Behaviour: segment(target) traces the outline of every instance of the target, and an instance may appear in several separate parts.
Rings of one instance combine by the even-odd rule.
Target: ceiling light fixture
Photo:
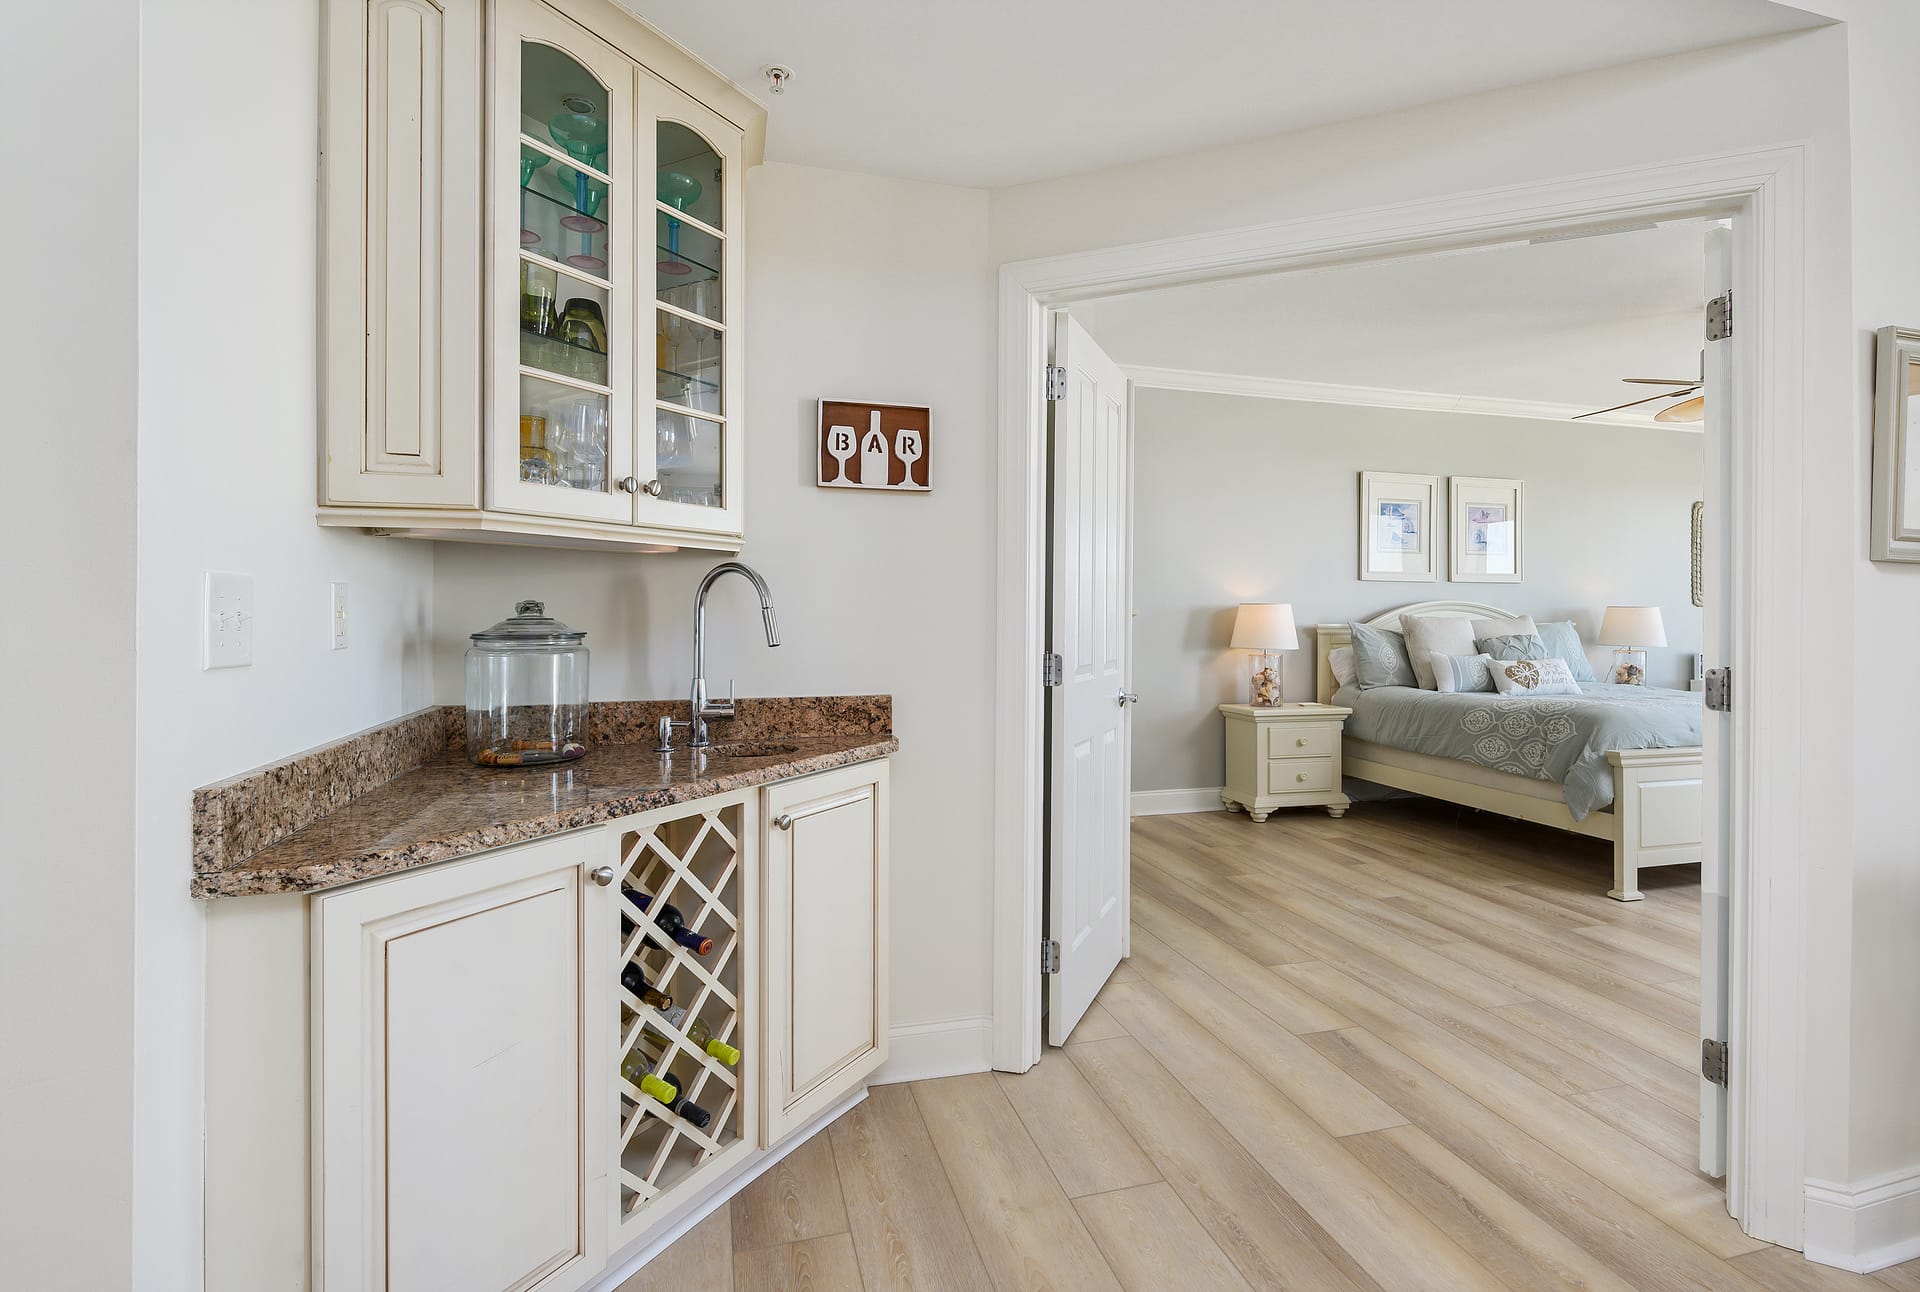
[[[1655,422],[1672,424],[1677,423],[1689,424],[1702,422],[1704,418],[1704,396],[1695,396],[1665,408],[1654,415]]]
[[[761,70],[769,85],[770,92],[775,95],[783,95],[786,84],[794,78],[794,70],[784,65],[774,64],[763,67]]]

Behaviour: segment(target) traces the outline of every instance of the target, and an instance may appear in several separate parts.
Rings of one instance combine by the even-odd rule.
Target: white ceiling
[[[948,2],[760,0],[621,0],[634,11],[770,105],[769,159],[978,187],[998,187],[1153,158],[1813,25],[1826,21],[1766,0],[1185,0],[952,0]],[[768,95],[761,68],[786,63],[797,75],[782,96]]]
[[[1704,312],[1704,223],[1688,222],[1654,229],[1533,245],[1513,244],[1465,253],[1201,285],[1075,305],[1073,311],[1096,341],[1122,364],[1476,399],[1522,401],[1599,410],[1653,392],[1622,383],[1621,377],[1689,378],[1698,375]]]

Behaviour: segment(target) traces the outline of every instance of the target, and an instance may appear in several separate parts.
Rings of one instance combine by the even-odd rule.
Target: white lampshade
[[[1298,649],[1299,645],[1293,611],[1290,604],[1241,604],[1237,611],[1230,648],[1265,651],[1289,651]]]
[[[1608,606],[1605,612],[1600,630],[1599,640],[1602,644],[1632,647],[1665,647],[1667,642],[1660,610],[1657,606]]]

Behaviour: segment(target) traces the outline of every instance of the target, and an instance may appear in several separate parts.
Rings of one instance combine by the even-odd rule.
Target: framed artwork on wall
[[[1920,562],[1920,329],[1886,327],[1878,332],[1875,400],[1870,555],[1876,561]]]
[[[1523,483],[1519,480],[1454,476],[1449,478],[1449,511],[1451,542],[1450,582],[1515,583],[1522,581]]]
[[[1417,582],[1435,581],[1435,533],[1439,480],[1438,476],[1364,471],[1360,475],[1359,577],[1363,580]]]

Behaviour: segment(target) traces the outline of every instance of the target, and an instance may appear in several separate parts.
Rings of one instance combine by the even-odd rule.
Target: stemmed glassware
[[[522,246],[533,246],[540,243],[542,237],[528,226],[526,211],[526,195],[535,172],[546,165],[550,159],[543,154],[522,147],[520,159],[520,192],[519,199],[521,219],[520,240]]]
[[[608,149],[608,128],[606,120],[591,101],[577,96],[570,96],[562,101],[563,110],[548,121],[550,136],[572,157],[584,166],[603,169]],[[597,211],[604,193],[583,170],[575,168],[571,174],[575,199],[575,211],[561,219],[564,226],[581,234],[581,250],[565,258],[568,264],[595,273],[604,273],[607,267],[603,258],[592,254],[591,235],[606,227],[597,217]]]
[[[703,190],[701,184],[694,177],[678,171],[669,171],[661,174],[659,179],[658,198],[683,214],[689,204],[698,200]],[[673,276],[684,276],[692,273],[692,266],[681,260],[679,254],[679,239],[682,221],[669,217],[667,257],[657,262],[657,271]]]

